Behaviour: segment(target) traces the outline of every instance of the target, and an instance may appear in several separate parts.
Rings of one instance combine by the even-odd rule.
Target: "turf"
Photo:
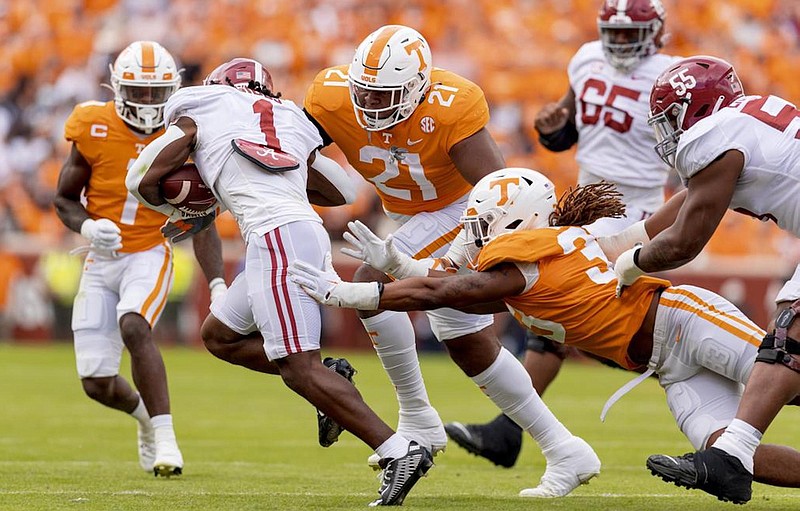
[[[158,480],[140,470],[136,461],[135,426],[130,418],[92,402],[83,395],[74,372],[73,356],[69,344],[31,347],[0,344],[0,510],[270,510],[363,509],[376,495],[378,482],[365,462],[370,450],[346,432],[332,448],[324,449],[316,444],[316,422],[313,408],[283,386],[279,379],[230,366],[201,351],[177,348],[164,349],[170,382],[176,428],[186,461],[184,476]],[[699,492],[682,490],[652,477],[643,466],[647,455],[658,452],[680,454],[691,449],[672,422],[662,392],[654,380],[642,383],[614,407],[603,425],[597,417],[606,398],[632,375],[595,365],[568,364],[545,398],[565,424],[592,444],[604,462],[602,475],[567,498],[543,501],[517,498],[518,490],[535,485],[544,468],[544,460],[531,439],[526,437],[520,461],[513,469],[500,469],[452,445],[405,501],[405,508],[433,510],[688,510],[739,509]],[[422,363],[431,398],[445,420],[484,421],[496,415],[493,406],[444,355],[424,355]],[[373,353],[347,353],[358,372],[355,379],[366,400],[392,425],[396,420],[396,404],[390,387]],[[744,509],[754,510],[800,510],[800,490],[754,485],[754,498]],[[765,439],[800,447],[797,409],[786,409]]]

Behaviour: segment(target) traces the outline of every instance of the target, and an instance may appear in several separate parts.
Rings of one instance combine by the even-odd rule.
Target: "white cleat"
[[[153,464],[153,472],[156,477],[160,476],[169,478],[174,475],[177,476],[182,474],[183,462],[182,454],[176,443],[173,439],[172,441],[160,441],[156,443],[156,455]]]
[[[417,412],[412,415],[401,411],[398,423],[397,433],[406,439],[415,441],[420,445],[429,450],[434,457],[446,449],[448,440],[443,424],[438,414],[435,409],[431,407],[421,412]],[[376,454],[369,456],[367,462],[369,467],[376,471],[381,469],[379,466],[380,457]]]
[[[546,470],[537,487],[521,490],[519,497],[548,498],[554,498],[566,496],[580,485],[585,484],[600,473],[601,463],[591,446],[579,437],[574,436],[569,440],[559,445],[547,463]]]
[[[152,472],[156,455],[155,435],[154,431],[151,427],[143,426],[141,423],[137,422],[138,426],[137,437],[139,463],[142,469],[147,472]]]

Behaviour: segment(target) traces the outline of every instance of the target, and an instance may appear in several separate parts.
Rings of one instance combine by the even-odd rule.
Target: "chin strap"
[[[788,328],[793,323],[795,318],[800,311],[800,299],[791,304],[788,308],[780,312],[775,323],[775,330],[771,333],[766,335],[759,348],[758,354],[756,358],[756,362],[762,362],[773,364],[780,363],[800,374],[800,342],[792,338],[788,337]]]

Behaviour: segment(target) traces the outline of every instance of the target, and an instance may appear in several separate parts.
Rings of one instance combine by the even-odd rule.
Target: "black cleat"
[[[318,431],[318,438],[319,444],[323,447],[328,447],[338,441],[339,437],[345,429],[332,419],[317,409]],[[327,357],[322,361],[325,366],[353,383],[353,377],[356,371],[350,363],[345,358],[337,358]]]
[[[402,505],[406,496],[420,478],[425,475],[433,465],[433,460],[430,451],[415,442],[411,441],[406,455],[399,458],[385,458],[380,460],[379,465],[382,470],[381,477],[381,485],[378,491],[380,497],[369,504],[369,507]]]
[[[751,500],[753,475],[746,470],[739,459],[719,449],[712,447],[707,450],[690,453],[677,457],[662,455],[653,455],[649,457],[646,464],[652,474],[659,477],[667,482],[672,482],[677,486],[692,489],[699,489],[717,497],[720,501],[727,501],[737,504],[743,504]]]
[[[463,424],[459,422],[453,422],[445,424],[445,430],[448,436],[457,444],[473,454],[487,459],[496,465],[508,468],[513,467],[520,453],[522,444],[522,430],[519,426],[506,416],[502,414],[488,424]]]

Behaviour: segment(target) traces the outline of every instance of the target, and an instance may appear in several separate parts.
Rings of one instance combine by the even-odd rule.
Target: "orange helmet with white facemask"
[[[498,236],[520,230],[530,230],[549,226],[549,218],[557,203],[554,184],[542,174],[534,170],[525,168],[504,168],[488,174],[476,183],[468,198],[466,213],[460,218],[466,233],[466,249],[468,258],[473,267],[481,248]]]
[[[395,125],[410,117],[423,98],[430,85],[432,58],[428,43],[416,30],[400,25],[387,25],[370,34],[358,47],[349,68],[349,82],[352,101],[358,123],[367,131],[380,131]]]
[[[179,88],[181,82],[180,73],[171,54],[157,42],[149,41],[137,41],[125,48],[110,67],[111,82],[117,114],[129,125],[149,133],[164,125],[163,111],[168,98]]]

